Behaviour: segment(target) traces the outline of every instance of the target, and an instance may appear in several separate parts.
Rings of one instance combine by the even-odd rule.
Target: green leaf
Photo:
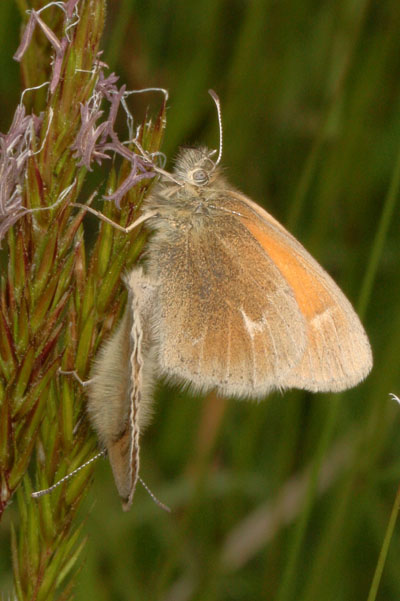
[[[57,224],[50,224],[48,232],[44,235],[42,239],[34,260],[34,265],[36,265],[36,270],[33,277],[32,296],[33,303],[35,304],[41,295],[49,280],[50,274],[54,272],[59,234]]]
[[[79,375],[87,373],[87,369],[91,359],[90,350],[92,347],[95,327],[94,314],[93,310],[87,317],[85,322],[84,322],[79,341],[77,350],[75,367]]]
[[[21,582],[21,577],[19,561],[18,544],[16,533],[15,529],[14,524],[11,524],[11,547],[13,570],[15,591],[18,599],[23,599],[24,597]]]
[[[56,288],[58,283],[56,278],[52,278],[48,283],[41,295],[38,299],[31,318],[30,323],[33,335],[42,327],[47,312],[53,300]]]
[[[0,405],[0,471],[4,473],[9,469],[13,459],[12,446],[12,426],[11,413],[7,396],[3,393],[4,396]]]
[[[31,376],[33,364],[35,359],[35,349],[31,346],[27,351],[25,356],[17,378],[14,390],[15,397],[15,405],[18,409],[21,406],[23,397],[29,382]]]
[[[3,314],[0,307],[0,365],[6,380],[9,381],[12,375],[15,370],[16,364],[14,356],[13,343],[13,339],[10,330]]]

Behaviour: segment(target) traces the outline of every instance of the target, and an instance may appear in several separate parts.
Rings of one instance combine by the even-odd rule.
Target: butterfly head
[[[217,151],[211,151],[205,147],[181,147],[175,163],[173,172],[174,176],[184,184],[188,184],[192,186],[199,187],[206,186],[214,181],[220,173],[216,163],[212,158]]]

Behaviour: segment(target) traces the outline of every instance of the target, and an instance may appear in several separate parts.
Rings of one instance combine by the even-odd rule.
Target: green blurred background
[[[104,40],[105,59],[130,89],[161,85],[170,91],[164,151],[171,158],[180,144],[200,142],[216,148],[218,141],[216,111],[206,90],[213,87],[221,97],[225,135],[223,160],[229,180],[262,205],[290,229],[332,275],[358,309],[370,337],[375,359],[374,370],[363,385],[341,395],[313,395],[297,391],[272,395],[263,403],[228,402],[214,397],[194,398],[175,388],[158,385],[154,421],[142,439],[142,477],[160,499],[173,507],[170,515],[159,509],[141,487],[137,492],[130,513],[122,513],[107,460],[98,462],[94,484],[82,513],[88,538],[76,584],[76,600],[151,601],[243,601],[267,599],[282,601],[353,601],[367,598],[400,478],[400,408],[389,397],[389,392],[400,393],[400,261],[398,195],[400,163],[400,5],[398,0],[371,2],[364,0],[253,0],[158,1],[110,0]],[[19,40],[20,17],[12,0],[0,2],[0,131],[7,131],[20,94],[19,66],[11,59]],[[400,524],[393,536],[378,598],[387,601],[400,599]],[[1,591],[11,590],[8,550],[10,523],[7,517],[0,535]],[[131,98],[130,108],[140,119],[148,102],[156,111],[159,96]]]

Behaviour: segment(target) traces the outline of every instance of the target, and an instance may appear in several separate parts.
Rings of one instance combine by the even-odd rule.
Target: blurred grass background
[[[361,314],[373,347],[375,366],[366,383],[341,395],[314,395],[296,391],[272,395],[262,403],[229,402],[214,397],[194,398],[173,387],[157,387],[155,420],[142,439],[142,477],[161,500],[171,505],[172,515],[162,512],[140,488],[129,513],[122,513],[108,463],[100,460],[86,506],[88,540],[76,588],[76,600],[153,601],[242,601],[268,599],[280,601],[350,601],[367,598],[400,477],[400,409],[387,395],[400,392],[400,263],[398,191],[400,144],[400,5],[396,0],[319,2],[315,0],[251,1],[205,0],[201,2],[110,0],[103,58],[131,89],[160,85],[170,90],[167,127],[163,149],[171,159],[180,144],[200,142],[216,148],[219,139],[215,109],[206,89],[213,87],[221,97],[225,132],[223,161],[229,181],[262,205],[289,228],[335,278]],[[19,66],[11,58],[18,44],[20,19],[13,1],[0,2],[0,131],[7,131],[20,94]],[[378,598],[387,601],[400,599],[400,525],[392,540]],[[0,534],[0,590],[10,590],[8,518]],[[139,119],[158,98],[134,97],[130,106]]]

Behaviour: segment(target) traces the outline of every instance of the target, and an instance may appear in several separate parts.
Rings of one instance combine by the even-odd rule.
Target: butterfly
[[[222,129],[219,105],[216,100],[220,125],[220,152],[214,161],[215,152],[203,147],[181,148],[172,175],[164,172],[143,205],[143,216],[135,223],[143,222],[152,233],[147,243],[142,266],[132,271],[127,280],[129,296],[125,314],[117,330],[105,344],[94,362],[88,405],[89,415],[103,445],[107,448],[117,487],[125,509],[130,508],[139,472],[139,434],[146,426],[151,415],[152,385],[156,379],[162,377],[201,393],[214,390],[221,395],[240,398],[262,398],[275,389],[297,388],[317,392],[337,392],[354,386],[366,377],[372,366],[372,352],[364,328],[350,303],[331,277],[290,233],[266,211],[231,185],[223,174],[219,164],[222,152]]]

